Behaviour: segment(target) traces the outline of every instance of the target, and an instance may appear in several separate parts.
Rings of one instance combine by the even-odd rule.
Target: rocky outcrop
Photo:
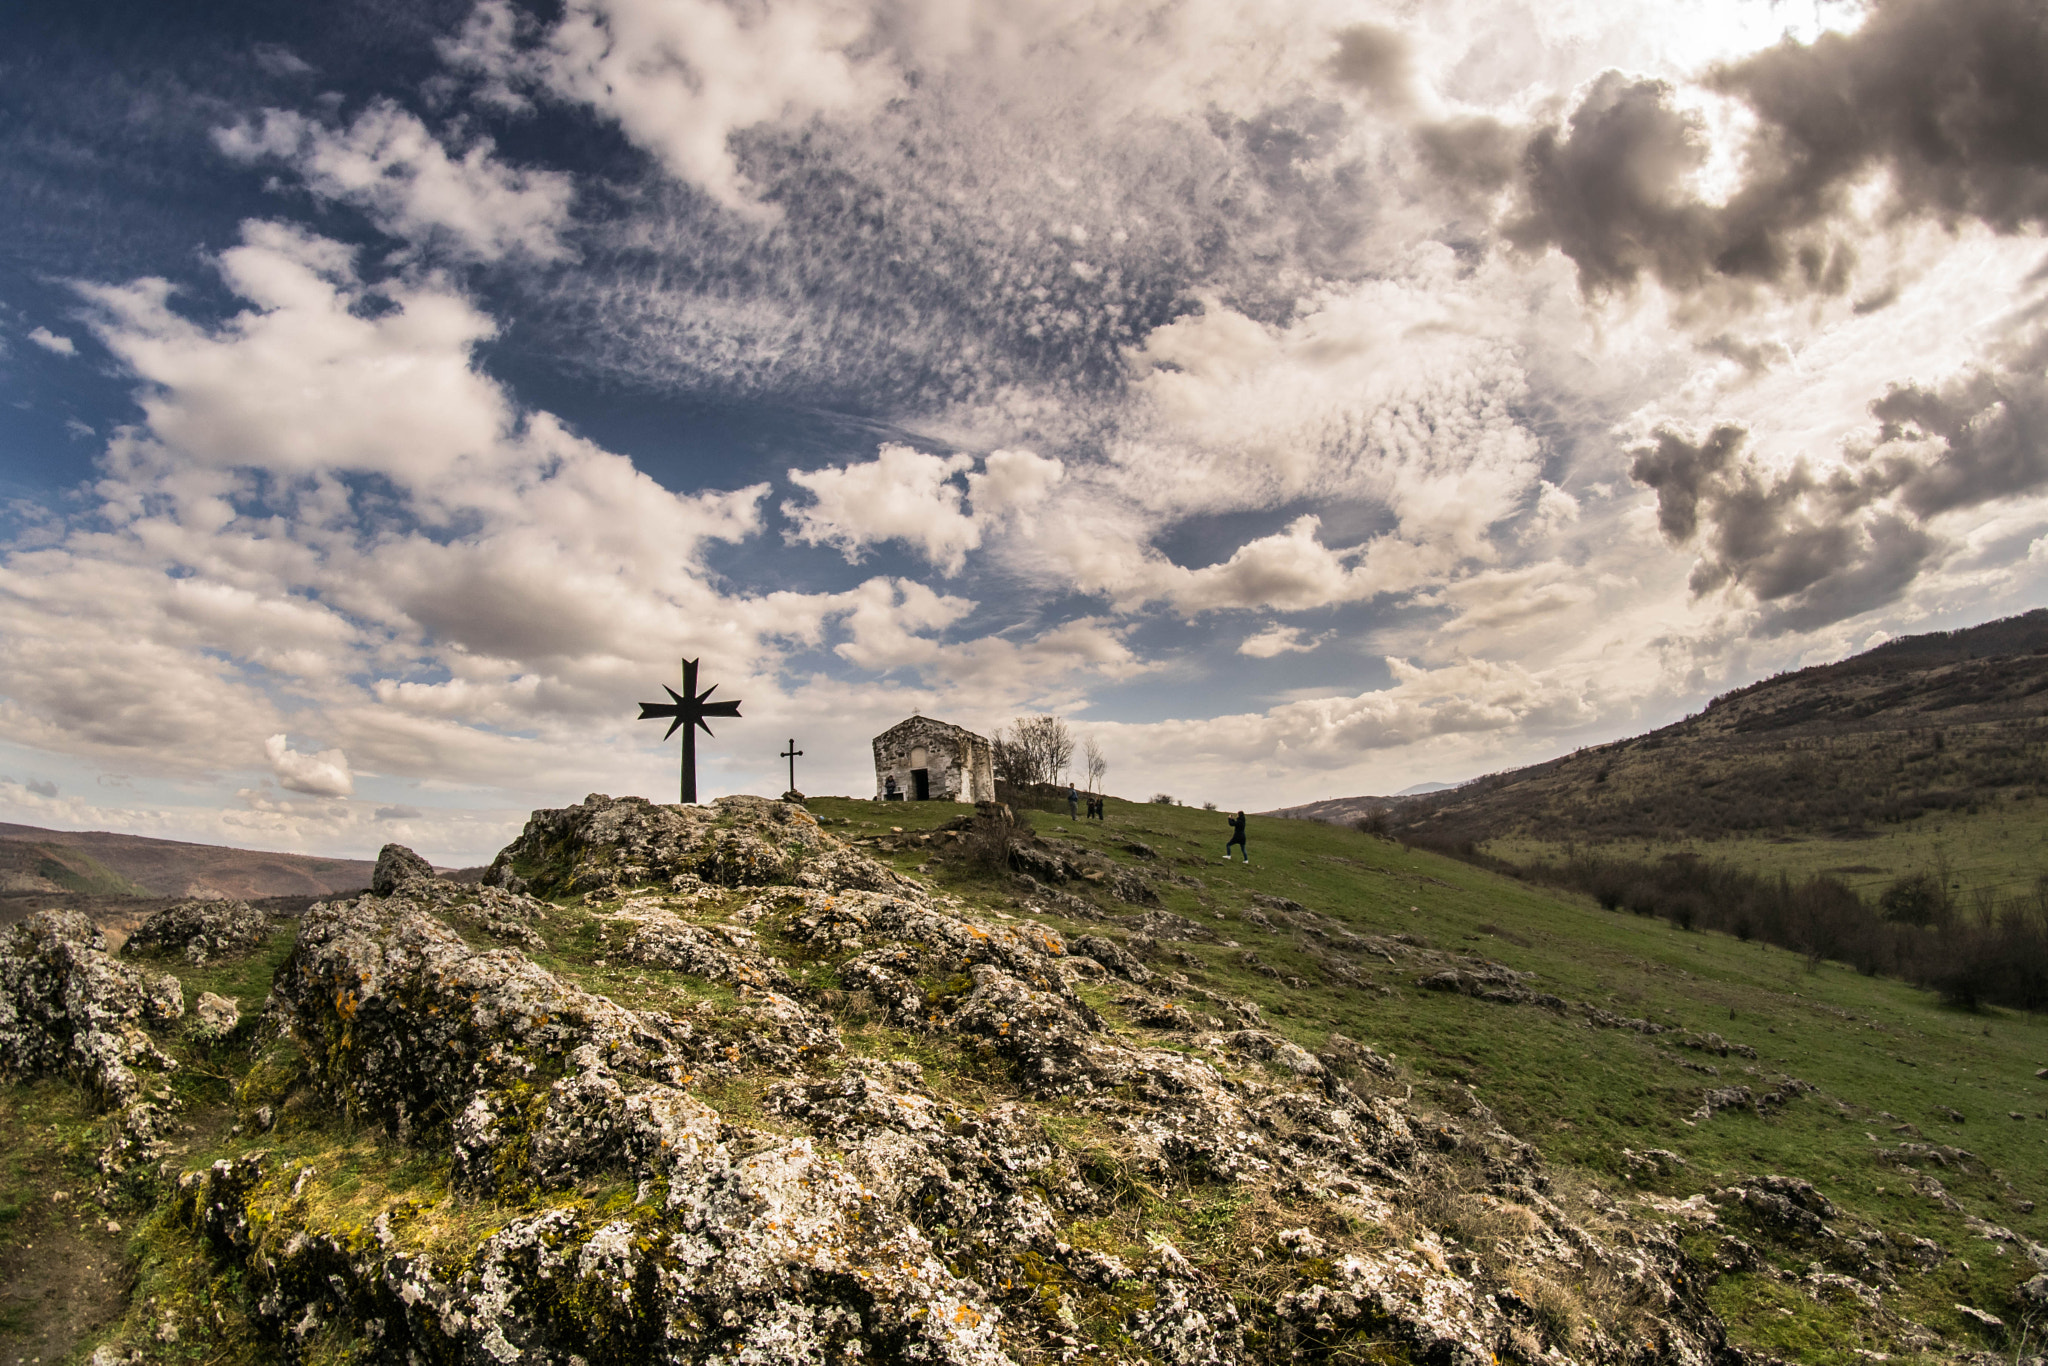
[[[1147,880],[1130,869],[1070,840],[1053,840],[1027,836],[1009,845],[1007,857],[1010,868],[1029,881],[1057,888],[1059,884],[1093,885],[1110,893],[1115,900],[1138,906],[1159,905],[1159,895]],[[1157,857],[1148,850],[1139,857]]]
[[[135,1160],[158,1155],[174,1105],[167,1079],[176,1066],[147,1031],[173,1025],[184,1015],[180,981],[118,960],[107,953],[105,937],[81,912],[50,909],[0,933],[0,1076],[10,1080],[55,1074],[77,1081],[117,1113],[101,1165],[113,1173]]]
[[[150,917],[128,938],[121,951],[128,956],[179,954],[194,966],[250,952],[266,943],[273,927],[267,914],[239,900],[188,900],[163,909]]]
[[[546,895],[589,894],[652,885],[687,889],[690,885],[751,886],[798,882],[813,885],[884,887],[901,881],[877,863],[825,837],[813,816],[800,805],[745,796],[722,797],[710,807],[657,805],[640,798],[591,795],[580,806],[534,813],[519,838],[498,855],[484,877],[489,884]]]
[[[387,897],[413,882],[430,882],[436,877],[431,864],[407,847],[390,842],[381,849],[373,870],[370,889],[374,895]]]
[[[1035,919],[968,907],[893,875],[791,804],[729,798],[706,810],[596,797],[562,811],[537,812],[479,890],[430,878],[395,855],[383,893],[313,906],[272,986],[260,1034],[297,1069],[293,1105],[336,1112],[427,1154],[447,1153],[448,1193],[316,1198],[329,1179],[306,1161],[256,1147],[181,1177],[176,1212],[238,1276],[250,1322],[295,1360],[345,1341],[365,1360],[551,1364],[896,1361],[976,1365],[1104,1358],[1176,1366],[1400,1355],[1427,1361],[1652,1360],[1595,1327],[1544,1340],[1528,1307],[1448,1233],[1409,1213],[1423,1196],[1491,1201],[1535,1259],[1627,1287],[1633,1336],[1649,1313],[1666,1361],[1733,1361],[1682,1252],[1650,1232],[1578,1225],[1552,1199],[1540,1159],[1472,1097],[1456,1117],[1417,1113],[1390,1060],[1340,1035],[1315,1054],[1256,1008],[1148,968],[1131,946],[1215,936],[1202,924],[1155,908],[1074,940]],[[1265,1203],[1301,1223],[1239,1252],[1266,1267],[1255,1293],[1232,1261],[1154,1217],[1168,1202]],[[453,1238],[451,1209],[496,1211],[467,1245]],[[249,1091],[244,1123],[282,1126],[271,1101]],[[208,1030],[255,1033],[208,997]]]

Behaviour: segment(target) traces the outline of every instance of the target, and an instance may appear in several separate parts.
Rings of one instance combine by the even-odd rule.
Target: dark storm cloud
[[[1685,179],[1704,161],[1706,146],[1698,119],[1671,107],[1672,86],[1657,80],[1632,80],[1612,71],[1600,76],[1565,126],[1540,130],[1529,142],[1522,164],[1527,210],[1507,226],[1510,240],[1527,251],[1555,244],[1577,265],[1582,286],[1591,294],[1633,285],[1646,270],[1674,288],[1693,288],[1712,259],[1717,230],[1713,212],[1688,194]]]
[[[1521,167],[1524,209],[1508,226],[1509,239],[1527,251],[1555,245],[1573,261],[1589,294],[1629,288],[1647,273],[1674,290],[1691,291],[1714,278],[1787,284],[1832,295],[1848,288],[1856,256],[1829,228],[1849,189],[1872,171],[1887,171],[1897,211],[1952,221],[1973,217],[2004,233],[2048,223],[2048,104],[2039,97],[2048,62],[2048,9],[2033,0],[1893,0],[1877,5],[1858,31],[1782,45],[1711,73],[1710,85],[1749,104],[1761,123],[1746,150],[1745,181],[1723,206],[1702,202],[1685,182],[1705,154],[1697,117],[1674,106],[1670,85],[1606,72],[1567,120],[1533,135]]]
[[[1415,129],[1415,137],[1426,163],[1439,177],[1458,186],[1490,194],[1509,183],[1520,164],[1527,135],[1489,116],[1467,116],[1421,124]]]
[[[1399,31],[1369,22],[1346,27],[1335,35],[1339,49],[1328,65],[1330,73],[1337,82],[1370,97],[1373,101],[1390,108],[1405,109],[1415,101],[1415,71],[1410,41]]]
[[[1716,84],[1746,100],[1766,122],[1770,137],[1758,149],[1774,162],[1757,190],[1771,202],[1745,207],[1760,234],[1819,211],[1834,188],[1876,164],[1891,170],[1901,207],[1951,218],[1974,216],[2005,232],[2040,224],[2048,214],[2048,104],[2041,99],[2048,59],[2048,9],[2035,0],[1894,0],[1876,7],[1856,33],[1826,35],[1808,47],[1788,42],[1718,72]]]
[[[2048,482],[2048,382],[2044,382],[2038,350],[2030,367],[2007,370],[1975,371],[1934,390],[1915,385],[1895,386],[1871,408],[1882,425],[1881,440],[1888,444],[1940,443],[1941,458],[1923,462],[1905,456],[1888,462],[1905,506],[1921,517],[2038,489]]]
[[[1902,518],[1880,515],[1868,521],[1854,555],[1795,596],[1769,601],[1760,625],[1764,635],[1810,631],[1885,605],[1900,596],[1940,548],[1937,538]]]
[[[1699,501],[1704,488],[1724,470],[1748,438],[1746,430],[1732,424],[1718,427],[1704,440],[1696,443],[1686,435],[1670,428],[1660,429],[1653,445],[1636,449],[1630,469],[1631,477],[1657,491],[1659,498],[1659,525],[1664,534],[1676,543],[1689,540],[1697,529]]]
[[[1630,476],[1657,492],[1660,530],[1676,545],[1698,539],[1701,554],[1690,581],[1695,594],[1737,584],[1766,606],[1770,630],[1806,630],[1883,605],[1900,595],[1922,569],[1938,559],[1943,542],[1925,524],[1942,513],[2048,490],[2048,337],[2038,334],[1994,366],[1976,368],[1941,386],[1895,385],[1869,407],[1879,426],[1874,440],[1845,450],[1846,463],[1823,478],[1802,461],[1783,471],[1768,470],[1744,452],[1748,433],[1737,425],[1721,425],[1701,439],[1667,427],[1633,452]]]
[[[1690,579],[1695,595],[1734,584],[1749,591],[1763,607],[1765,631],[1809,630],[1881,605],[1898,596],[1939,548],[1938,540],[1906,516],[1869,509],[1880,488],[1845,475],[1820,480],[1803,461],[1782,473],[1769,472],[1741,455],[1748,435],[1740,426],[1722,425],[1700,441],[1667,427],[1636,452],[1630,475],[1658,491],[1660,528],[1676,544],[1699,538],[1701,554]]]

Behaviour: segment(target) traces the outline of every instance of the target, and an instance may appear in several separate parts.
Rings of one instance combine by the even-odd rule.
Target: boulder
[[[372,874],[371,891],[379,897],[389,897],[406,885],[416,880],[431,882],[435,877],[432,866],[408,847],[389,842],[380,851]]]
[[[221,996],[211,992],[202,992],[196,1003],[193,1029],[204,1038],[225,1039],[233,1033],[240,1023],[239,1003],[234,999]]]
[[[146,1031],[168,1027],[183,1016],[182,988],[177,978],[139,968],[108,955],[103,934],[79,911],[45,910],[0,933],[0,1078],[21,1079],[46,1075],[66,1076],[83,1086],[116,1115],[99,1162],[110,1174],[161,1154],[175,1103],[167,1081],[176,1066]]]
[[[129,937],[121,950],[125,956],[178,953],[195,966],[248,953],[261,946],[269,937],[272,925],[266,913],[238,900],[187,900],[155,913]]]
[[[1109,971],[1137,985],[1146,985],[1156,976],[1134,955],[1113,940],[1098,935],[1084,935],[1076,938],[1071,947],[1073,952],[1093,959]]]
[[[577,807],[534,812],[520,836],[496,857],[484,880],[508,888],[514,878],[542,895],[603,894],[648,886],[666,887],[679,877],[721,886],[761,886],[792,882],[812,855],[826,853],[827,842],[815,818],[801,805],[748,796],[721,797],[710,806],[656,804],[639,797],[614,798],[594,793]],[[877,866],[867,880],[883,886],[896,878]],[[857,854],[850,862],[873,864]]]

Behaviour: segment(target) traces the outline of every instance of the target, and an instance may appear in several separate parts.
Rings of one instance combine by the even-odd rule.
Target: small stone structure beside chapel
[[[946,800],[964,802],[990,801],[995,799],[992,742],[966,729],[933,718],[913,716],[884,732],[873,740],[878,800]]]

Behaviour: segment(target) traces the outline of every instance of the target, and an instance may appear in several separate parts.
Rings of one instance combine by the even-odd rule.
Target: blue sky
[[[796,736],[809,791],[867,791],[869,737],[916,708],[981,729],[1052,711],[1105,748],[1112,792],[1261,807],[1471,777],[1661,723],[1768,672],[2041,604],[2048,547],[2048,341],[2042,327],[2048,140],[2035,97],[2048,21],[2024,0],[1274,3],[854,3],[850,0],[461,0],[445,4],[13,6],[0,38],[0,819],[347,854],[398,838],[443,863],[487,858],[532,810],[599,792],[672,794],[674,755],[634,714],[689,654],[746,712],[703,747],[704,791],[779,791],[783,742]]]

